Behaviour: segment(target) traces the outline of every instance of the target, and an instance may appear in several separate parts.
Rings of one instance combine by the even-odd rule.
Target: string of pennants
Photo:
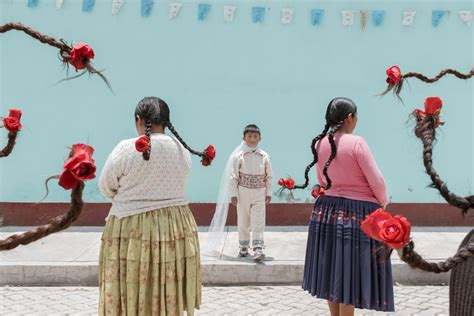
[[[359,10],[360,17],[361,29],[364,30],[367,24],[370,14],[372,23],[376,27],[382,25],[386,15],[386,11],[382,10]],[[250,16],[253,23],[264,23],[267,7],[255,6],[251,8]],[[315,26],[322,24],[325,10],[321,9],[310,9],[309,22]],[[432,27],[438,27],[445,17],[452,13],[448,10],[432,10]],[[197,18],[200,22],[206,20],[211,10],[211,4],[203,3],[197,4]],[[352,26],[357,12],[354,10],[343,10],[341,13],[341,24],[344,26]],[[282,24],[291,24],[295,12],[295,8],[282,8],[280,20]],[[146,17],[150,16],[154,5],[155,0],[141,0],[141,16]],[[223,11],[223,18],[225,22],[233,22],[237,6],[224,6]],[[171,2],[169,5],[169,18],[173,19],[177,18],[184,4],[177,2]],[[461,20],[468,26],[472,25],[473,14],[472,10],[460,10],[458,13]],[[416,11],[404,11],[402,17],[402,24],[406,26],[411,26],[415,19]],[[118,14],[126,0],[111,0],[112,15]],[[90,12],[93,10],[96,0],[82,0],[82,12]],[[38,6],[40,0],[27,0],[27,7],[34,8]],[[56,0],[56,8],[61,9],[65,0]]]

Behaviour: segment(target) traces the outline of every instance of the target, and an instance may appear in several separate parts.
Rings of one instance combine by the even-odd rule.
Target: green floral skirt
[[[119,219],[113,215],[107,222],[102,237],[99,264],[100,298],[99,315],[183,315],[185,310],[188,315],[193,315],[195,309],[199,309],[201,297],[200,253],[197,226],[193,216],[188,206],[174,206],[160,209]]]

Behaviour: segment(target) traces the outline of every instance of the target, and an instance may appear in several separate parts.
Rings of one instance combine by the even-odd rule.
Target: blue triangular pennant
[[[198,5],[198,20],[201,21],[205,20],[208,15],[209,11],[210,11],[211,5],[209,4],[205,4],[201,3],[199,4]]]
[[[324,10],[320,9],[314,9],[312,10],[311,11],[311,23],[314,27],[314,25],[319,25],[321,22],[322,18],[324,14]]]
[[[27,5],[28,8],[34,8],[38,6],[39,0],[28,0]]]
[[[252,7],[252,22],[255,23],[261,23],[264,21],[265,13],[266,9],[263,7]]]
[[[432,13],[432,23],[433,27],[437,27],[440,23],[443,17],[446,15],[447,11],[438,10],[434,10]]]
[[[82,11],[85,12],[90,12],[92,11],[95,4],[95,0],[83,0],[82,7]]]
[[[381,10],[376,10],[372,11],[372,18],[374,26],[378,27],[379,26],[382,24],[385,16],[385,11]]]
[[[154,0],[141,0],[141,16],[143,17],[147,17],[151,15],[151,11],[152,11],[154,3]]]

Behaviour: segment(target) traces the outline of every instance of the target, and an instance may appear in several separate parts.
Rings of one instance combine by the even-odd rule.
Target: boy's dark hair
[[[244,129],[243,135],[245,136],[248,133],[258,133],[260,136],[261,134],[260,130],[258,126],[254,124],[248,124]]]

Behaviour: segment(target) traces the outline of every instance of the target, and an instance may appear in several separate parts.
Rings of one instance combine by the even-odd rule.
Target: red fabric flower
[[[138,152],[142,152],[142,153],[148,150],[149,146],[149,136],[148,138],[145,134],[137,139],[135,143],[135,147]]]
[[[78,185],[79,181],[84,181],[94,179],[96,170],[95,161],[92,157],[94,150],[92,147],[84,144],[76,144],[72,146],[70,158],[65,162],[63,171],[60,176],[59,183],[60,186],[67,190],[72,189]]]
[[[427,115],[435,115],[440,113],[442,106],[442,100],[438,97],[427,97],[424,103],[425,111]]]
[[[22,125],[20,121],[22,115],[22,111],[18,109],[9,109],[9,116],[4,118],[3,120],[3,124],[6,129],[10,132],[17,132],[22,129]]]
[[[278,184],[283,187],[287,189],[292,190],[295,186],[295,181],[291,178],[286,178],[288,179],[282,178],[280,180],[279,178]]]
[[[324,196],[325,194],[325,189],[320,186],[313,188],[313,189],[311,193],[312,196],[316,199],[320,196]]]
[[[400,81],[402,77],[400,68],[397,66],[393,66],[386,70],[387,77],[386,82],[391,85],[395,85],[396,84]]]
[[[212,162],[216,155],[216,151],[214,147],[215,146],[210,145],[204,150],[202,158],[201,163],[203,166],[207,166],[211,165]]]
[[[410,240],[411,224],[406,218],[398,215],[392,217],[388,212],[384,212],[382,209],[378,209],[369,215],[361,224],[362,229],[369,237],[383,242],[393,249],[399,249],[404,247]]]
[[[436,127],[442,124],[440,120],[440,114],[442,107],[442,100],[438,97],[427,97],[424,103],[425,110],[416,109],[415,112],[416,117],[420,120],[422,120],[429,116],[433,117],[435,121],[435,127]]]
[[[69,61],[70,64],[75,67],[76,70],[79,70],[84,69],[89,61],[90,60],[94,58],[94,52],[92,48],[88,45],[83,43],[77,43],[69,53],[70,58]]]

